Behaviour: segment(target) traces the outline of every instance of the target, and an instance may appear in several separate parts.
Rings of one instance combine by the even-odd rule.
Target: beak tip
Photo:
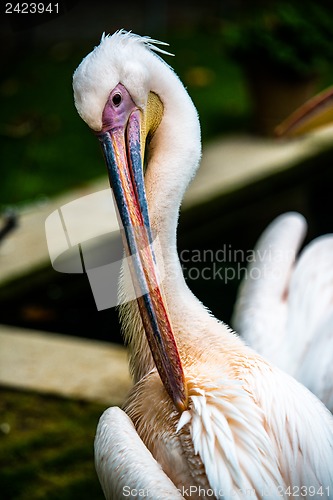
[[[174,398],[174,403],[179,413],[183,413],[184,411],[188,410],[189,403],[187,394],[185,395],[184,396],[183,394],[179,396]]]

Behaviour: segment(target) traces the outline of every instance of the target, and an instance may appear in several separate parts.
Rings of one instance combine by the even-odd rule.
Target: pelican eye
[[[120,93],[115,93],[112,97],[112,101],[115,106],[118,107],[120,104],[122,100],[122,97]]]

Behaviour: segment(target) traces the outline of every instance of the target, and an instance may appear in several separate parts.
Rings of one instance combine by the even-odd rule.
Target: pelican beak
[[[102,131],[97,133],[102,146],[110,180],[123,228],[123,240],[128,259],[131,275],[144,328],[154,360],[164,386],[180,413],[188,406],[187,390],[181,361],[175,340],[163,295],[158,279],[158,271],[152,244],[152,236],[144,184],[143,165],[144,146],[148,134],[157,127],[162,115],[162,103],[154,93],[149,96],[146,114],[154,108],[154,103],[158,102],[157,111],[153,117],[145,116],[133,101],[128,91],[122,84],[118,84],[111,93],[104,109],[102,120],[103,124]]]
[[[294,112],[276,128],[275,132],[277,136],[298,136],[329,124],[333,124],[333,87],[330,88],[313,97]]]

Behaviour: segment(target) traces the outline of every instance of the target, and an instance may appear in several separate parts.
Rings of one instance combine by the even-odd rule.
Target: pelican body
[[[95,462],[106,498],[121,498],[127,494],[123,487],[141,490],[150,498],[199,498],[207,496],[226,499],[261,498],[287,498],[301,490],[304,498],[329,498],[333,493],[333,418],[323,404],[301,384],[271,364],[246,345],[227,325],[213,317],[186,285],[177,253],[176,232],[180,204],[188,184],[196,172],[201,156],[200,125],[195,107],[178,77],[156,52],[164,52],[156,41],[119,30],[112,36],[103,37],[99,46],[85,58],[75,72],[73,82],[76,108],[83,119],[99,138],[104,154],[123,232],[124,246],[130,265],[124,265],[119,292],[126,298],[133,286],[137,297],[120,308],[120,319],[130,353],[130,367],[134,383],[122,410],[115,408],[107,410],[100,420],[95,441]],[[151,484],[151,474],[156,474],[157,488]]]

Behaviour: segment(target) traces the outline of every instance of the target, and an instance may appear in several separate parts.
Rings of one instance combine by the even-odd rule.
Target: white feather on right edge
[[[304,238],[306,223],[303,217],[296,213],[286,213],[274,220],[263,233],[254,250],[255,261],[250,263],[246,277],[241,284],[233,315],[232,324],[250,346],[273,363],[295,377],[317,395],[332,412],[333,409],[333,235],[326,235],[313,240],[301,253],[297,261],[297,254]],[[256,268],[256,273],[250,272]]]
[[[285,296],[294,267],[296,257],[306,232],[306,221],[299,213],[288,213],[280,216],[271,223],[262,234],[256,245],[253,253],[254,257],[252,261],[248,266],[246,274],[240,286],[233,314],[232,325],[235,329],[249,345],[272,362],[280,366],[281,356],[280,352],[287,337],[286,325],[288,313],[288,303]]]

